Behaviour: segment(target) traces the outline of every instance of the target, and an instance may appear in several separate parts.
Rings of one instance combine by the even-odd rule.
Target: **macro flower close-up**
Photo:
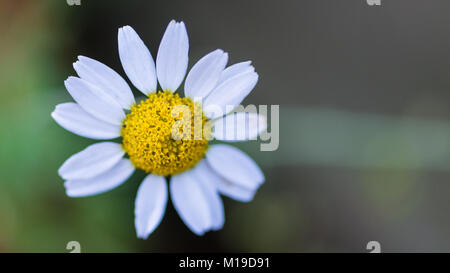
[[[57,172],[65,180],[64,186],[69,197],[83,197],[99,194],[120,186],[138,169],[148,174],[139,186],[135,201],[135,225],[137,237],[145,239],[152,233],[162,220],[169,199],[187,227],[198,236],[208,231],[222,229],[225,219],[221,194],[241,202],[250,202],[265,179],[261,170],[248,155],[229,144],[210,142],[214,139],[223,142],[253,140],[266,129],[266,120],[256,113],[233,111],[253,89],[259,78],[249,60],[228,66],[228,54],[219,48],[201,58],[187,73],[188,65],[189,42],[185,24],[171,20],[161,40],[155,61],[146,45],[132,27],[126,26],[118,30],[118,51],[123,70],[134,87],[147,97],[137,102],[132,91],[125,79],[106,65],[89,57],[79,56],[73,66],[78,76],[71,76],[65,82],[65,87],[75,101],[57,105],[51,115],[58,124],[67,130],[83,137],[99,140],[121,139],[117,141],[104,141],[93,144],[68,158]],[[185,96],[179,95],[182,88]]]
[[[84,267],[76,257],[93,258],[102,269],[122,263],[135,267],[140,263],[169,272],[289,272],[306,262],[317,263],[309,253],[450,252],[450,203],[448,199],[450,175],[450,0],[397,0],[324,1],[308,0],[248,0],[244,1],[198,0],[107,1],[71,0],[57,1],[3,0],[0,5],[0,253],[65,253],[69,255],[48,255],[52,260],[77,259],[66,264]],[[36,256],[42,264],[45,255]]]

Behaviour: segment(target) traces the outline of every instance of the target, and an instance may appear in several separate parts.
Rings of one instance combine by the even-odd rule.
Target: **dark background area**
[[[450,84],[450,2],[445,0],[381,0],[381,6],[368,6],[365,0],[337,1],[252,0],[106,1],[81,0],[81,6],[70,6],[64,1],[0,0],[0,233],[0,252],[66,252],[67,241],[80,241],[83,252],[181,252],[185,251],[268,252],[366,252],[367,241],[380,241],[382,252],[431,252],[450,251]],[[258,143],[237,144],[258,162],[266,175],[266,181],[251,203],[239,203],[225,198],[226,223],[222,230],[197,237],[186,228],[169,201],[164,220],[147,241],[136,239],[134,228],[134,197],[144,174],[137,171],[130,180],[117,189],[99,196],[77,199],[68,198],[56,171],[66,158],[93,142],[74,135],[59,127],[49,116],[56,104],[72,100],[62,84],[64,80],[75,73],[72,66],[78,55],[85,55],[105,63],[125,77],[117,51],[117,29],[128,24],[137,31],[155,57],[163,33],[170,19],[182,20],[186,23],[190,41],[190,67],[203,55],[219,47],[230,53],[230,63],[251,60],[260,76],[259,83],[243,104],[280,105],[280,148],[272,152],[260,152]]]

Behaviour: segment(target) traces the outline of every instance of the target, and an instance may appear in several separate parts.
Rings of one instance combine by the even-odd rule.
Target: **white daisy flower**
[[[161,41],[155,63],[150,52],[133,28],[126,26],[119,29],[118,34],[119,55],[124,71],[134,86],[148,97],[137,105],[128,84],[120,75],[107,66],[91,58],[80,56],[73,66],[79,77],[69,77],[65,82],[66,88],[75,101],[57,105],[51,115],[58,124],[69,131],[87,138],[107,140],[121,137],[121,143],[106,141],[91,145],[67,159],[57,172],[65,181],[66,194],[71,197],[83,197],[106,192],[124,183],[137,168],[149,173],[139,187],[135,203],[135,227],[139,238],[147,238],[159,224],[164,214],[169,194],[174,206],[184,223],[198,236],[208,231],[222,228],[224,221],[224,209],[220,194],[245,202],[251,201],[258,188],[265,180],[263,173],[251,158],[235,147],[224,144],[208,145],[207,133],[199,138],[175,140],[171,134],[171,129],[180,116],[175,116],[170,113],[176,105],[184,105],[191,111],[193,120],[200,116],[201,125],[212,124],[213,130],[209,132],[217,139],[225,141],[236,141],[252,139],[266,129],[265,120],[256,114],[241,113],[220,117],[217,111],[207,112],[202,110],[209,106],[215,106],[224,111],[240,104],[258,82],[258,75],[249,61],[235,64],[227,67],[228,53],[218,49],[201,58],[188,73],[184,85],[185,98],[175,93],[183,81],[188,67],[189,40],[184,23],[171,21],[168,26]],[[245,133],[234,137],[224,137],[229,130]],[[247,122],[227,122],[239,116],[244,117]],[[195,135],[194,130],[181,131],[190,137]],[[157,82],[163,91],[157,91]],[[170,177],[169,188],[165,180]],[[199,97],[204,105],[197,103]],[[222,124],[234,124],[226,127]]]

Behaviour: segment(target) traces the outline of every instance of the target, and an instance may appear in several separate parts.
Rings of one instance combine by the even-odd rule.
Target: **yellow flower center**
[[[131,107],[131,111],[124,120],[121,132],[123,139],[123,148],[136,168],[144,170],[145,172],[163,176],[173,175],[191,168],[203,158],[208,147],[208,142],[210,131],[208,120],[203,114],[201,106],[190,99],[186,97],[180,99],[179,95],[168,91],[151,93],[148,98],[139,104],[135,104]]]

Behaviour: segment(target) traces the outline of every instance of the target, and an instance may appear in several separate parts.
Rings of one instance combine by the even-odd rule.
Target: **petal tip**
[[[69,76],[64,82],[64,84],[69,84],[75,81],[81,80],[80,78],[73,76]]]
[[[93,60],[90,58],[82,55],[78,55],[77,57],[78,61],[83,62],[90,60]]]
[[[138,239],[140,239],[144,240],[148,239],[148,238],[150,234],[150,233],[147,234],[139,231],[138,230],[136,234]]]
[[[57,113],[56,113],[58,105],[56,107],[55,105],[55,109],[50,113],[50,115],[56,122],[57,117]]]
[[[64,177],[64,168],[63,170],[64,165],[64,163],[57,171],[58,175],[65,180],[68,179]],[[66,185],[66,183],[63,184]]]

